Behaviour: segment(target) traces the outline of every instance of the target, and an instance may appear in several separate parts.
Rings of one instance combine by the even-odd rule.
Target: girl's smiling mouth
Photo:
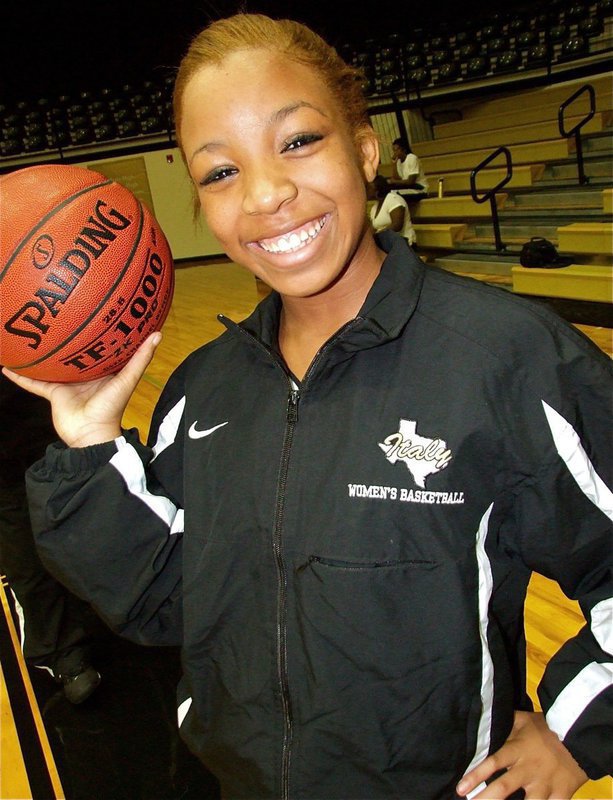
[[[329,214],[325,214],[323,217],[312,220],[300,227],[286,233],[281,236],[259,240],[253,243],[269,253],[285,253],[297,251],[316,239],[329,218]]]

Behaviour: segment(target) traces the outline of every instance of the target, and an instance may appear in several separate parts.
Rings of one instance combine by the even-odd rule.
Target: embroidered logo
[[[379,446],[391,464],[401,461],[405,463],[417,486],[425,489],[425,481],[427,477],[446,468],[452,459],[452,453],[447,447],[446,442],[439,438],[430,438],[416,434],[417,421],[400,419],[398,431],[387,436]]]
[[[197,430],[197,421],[195,421],[189,429],[188,434],[189,438],[194,439],[198,439],[206,437],[210,435],[217,430],[222,427],[228,424],[228,421],[219,424],[211,428],[204,430]]]

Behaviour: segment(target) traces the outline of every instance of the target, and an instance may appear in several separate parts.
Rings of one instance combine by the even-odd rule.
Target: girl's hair
[[[373,183],[377,198],[384,198],[388,194],[391,189],[388,179],[384,176],[380,174],[376,174],[372,182]]]
[[[178,69],[175,83],[173,104],[177,140],[181,147],[180,130],[183,111],[183,97],[186,85],[199,70],[208,65],[218,65],[227,55],[241,50],[258,48],[281,54],[297,63],[308,66],[318,72],[326,86],[337,100],[343,116],[357,143],[365,126],[370,127],[365,96],[362,89],[363,75],[361,71],[345,63],[333,47],[328,44],[317,34],[303,24],[288,19],[274,20],[262,14],[239,13],[233,16],[213,22],[194,38]]]
[[[407,154],[411,154],[412,152],[410,145],[408,141],[405,137],[402,136],[397,138],[392,143],[403,149]]]

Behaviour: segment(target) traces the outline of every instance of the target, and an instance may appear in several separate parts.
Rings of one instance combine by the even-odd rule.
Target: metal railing
[[[594,87],[590,84],[585,84],[576,91],[560,105],[558,112],[558,125],[561,136],[566,138],[575,137],[575,144],[579,184],[584,185],[590,181],[585,175],[584,169],[583,150],[581,135],[581,128],[594,117],[596,108]],[[565,127],[565,111],[579,96],[586,92],[588,93],[590,102],[590,108],[587,113],[571,130],[567,131]]]
[[[504,146],[500,146],[478,164],[470,173],[470,182],[471,196],[473,201],[480,204],[490,200],[491,207],[492,221],[494,232],[496,251],[499,252],[506,250],[506,245],[502,242],[500,234],[500,228],[496,195],[512,178],[512,157],[509,149]],[[488,165],[501,154],[504,154],[506,161],[506,175],[497,185],[487,191],[480,197],[477,191],[476,180],[478,173]]]

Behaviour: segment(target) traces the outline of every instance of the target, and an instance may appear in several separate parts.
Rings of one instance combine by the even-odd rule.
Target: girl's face
[[[374,132],[367,130],[358,149],[335,100],[315,70],[265,50],[251,49],[230,54],[219,66],[208,66],[197,72],[184,89],[181,135],[189,170],[196,186],[205,219],[231,259],[243,265],[283,295],[298,297],[313,296],[340,282],[338,278],[351,272],[369,270],[381,263],[366,221],[364,181],[374,178],[378,162],[378,148]]]

